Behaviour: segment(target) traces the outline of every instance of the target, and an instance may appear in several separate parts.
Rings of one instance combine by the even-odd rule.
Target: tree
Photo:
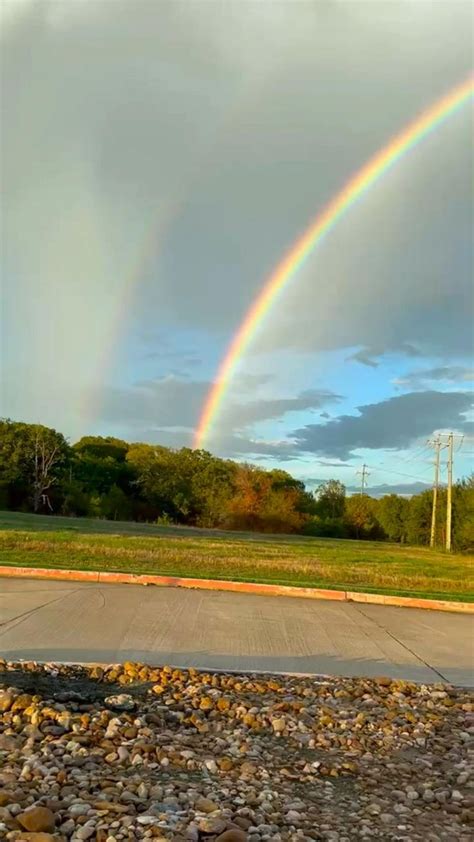
[[[320,484],[315,491],[316,503],[316,512],[322,519],[330,519],[343,518],[345,511],[345,507],[346,489],[344,484],[338,480],[330,479]]]
[[[52,508],[49,495],[47,493],[58,480],[58,475],[55,469],[61,461],[61,455],[60,442],[49,435],[46,434],[44,430],[37,428],[35,432],[34,441],[33,496],[33,509],[36,513],[41,507],[47,506],[52,512]]]
[[[127,458],[129,446],[127,442],[111,437],[87,436],[82,438],[73,446],[74,462],[72,469],[72,474],[77,481],[92,494],[99,495],[107,494],[114,485],[122,489],[127,495],[131,493],[131,484],[136,477]]]
[[[384,536],[375,515],[374,505],[375,501],[367,495],[363,494],[354,494],[346,500],[346,520],[352,537],[358,538],[365,538],[376,539]]]
[[[103,495],[101,499],[100,506],[101,513],[109,520],[125,520],[129,519],[131,512],[131,505],[130,500],[121,488],[114,484],[110,489],[107,494]]]
[[[410,505],[408,499],[399,496],[395,494],[391,494],[383,497],[377,502],[375,513],[378,520],[383,530],[389,539],[393,541],[402,542],[406,540],[407,532],[407,521]]]
[[[228,507],[227,527],[242,530],[250,529],[265,532],[295,532],[301,529],[307,517],[299,508],[304,487],[299,481],[295,481],[284,471],[264,471],[251,465],[236,466],[234,489]]]
[[[0,481],[6,490],[11,508],[32,508],[36,512],[44,507],[51,511],[62,496],[62,485],[71,454],[71,450],[64,436],[51,428],[41,425],[3,420],[0,423]]]
[[[90,511],[90,496],[83,486],[83,484],[71,477],[65,480],[63,486],[64,496],[61,511],[63,515],[70,516],[84,517],[88,515]]]
[[[465,551],[474,549],[474,474],[468,478],[461,480],[454,485],[452,498],[453,502],[453,543],[455,549]]]
[[[193,505],[195,510],[195,524],[204,527],[215,527],[223,525],[230,500],[232,498],[236,473],[237,469],[235,464],[229,461],[216,458],[206,451],[196,451],[197,457],[191,481]]]
[[[407,539],[409,543],[429,545],[430,538],[433,492],[428,490],[410,498],[409,505],[407,522]],[[440,492],[439,499],[440,511],[442,510],[443,494]],[[438,518],[438,526],[442,526],[442,519]]]

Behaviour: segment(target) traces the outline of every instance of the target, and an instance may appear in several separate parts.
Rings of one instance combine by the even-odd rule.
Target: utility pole
[[[453,474],[453,465],[454,443],[455,439],[460,439],[460,445],[461,447],[464,436],[452,433],[446,434],[438,434],[436,438],[428,441],[427,443],[435,448],[435,478],[433,492],[433,508],[431,529],[430,546],[434,546],[435,539],[437,494],[439,482],[440,456],[440,450],[446,447],[448,451],[447,466],[447,497],[446,520],[446,550],[449,552],[452,548],[452,496]]]
[[[448,443],[447,445],[448,449],[447,472],[448,476],[447,497],[446,529],[446,550],[451,551],[452,512],[452,488],[453,466],[453,445],[454,437],[452,431],[448,436]]]
[[[365,492],[366,484],[366,478],[370,475],[367,469],[367,465],[363,463],[362,469],[361,471],[357,471],[357,475],[361,475],[361,490],[360,492],[362,496]]]
[[[433,489],[432,518],[431,522],[430,545],[431,549],[435,546],[436,530],[437,501],[439,482],[440,452],[443,445],[438,434],[437,439],[428,440],[427,444],[433,447],[435,451],[435,461],[434,459],[435,471]]]

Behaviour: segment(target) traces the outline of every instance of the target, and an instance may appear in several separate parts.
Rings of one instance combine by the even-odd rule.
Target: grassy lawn
[[[47,517],[0,511],[0,564],[12,565],[156,574],[188,577],[213,578],[364,591],[474,601],[474,558],[468,555],[450,554],[419,547],[405,547],[388,543],[235,533],[87,519]]]

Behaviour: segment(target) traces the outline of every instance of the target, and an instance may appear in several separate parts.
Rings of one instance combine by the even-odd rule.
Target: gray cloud
[[[220,424],[224,429],[242,429],[254,423],[261,421],[281,418],[289,413],[318,408],[330,403],[338,403],[343,397],[328,390],[314,390],[305,390],[294,398],[284,398],[262,399],[226,406],[221,415]]]
[[[276,442],[263,441],[242,435],[229,433],[217,436],[213,442],[212,452],[216,455],[226,458],[247,459],[257,461],[270,459],[279,462],[294,461],[298,456],[294,443],[287,440]],[[162,445],[176,449],[190,445],[190,431],[185,429],[175,429],[156,427],[150,427],[139,431],[131,427],[129,432],[128,439]]]
[[[2,171],[4,175],[3,250],[3,365],[9,367],[20,391],[54,378],[59,396],[74,374],[78,396],[86,388],[103,384],[108,362],[129,329],[192,328],[225,344],[274,265],[317,211],[357,168],[418,111],[465,76],[472,60],[470,3],[334,3],[150,2],[146,0],[96,0],[92,3],[38,2],[4,4],[8,17],[2,32]],[[393,347],[394,342],[416,342],[425,352],[464,353],[472,333],[465,301],[470,289],[471,250],[470,139],[468,114],[459,114],[415,151],[367,197],[307,263],[262,332],[261,348]],[[77,401],[56,400],[58,424],[74,420],[83,409]]]
[[[102,419],[110,423],[125,424],[144,429],[152,425],[161,432],[167,428],[179,428],[179,432],[171,429],[173,446],[181,446],[189,442],[210,384],[204,381],[194,381],[171,374],[164,377],[139,382],[128,388],[108,388],[104,393],[101,412]],[[225,411],[225,428],[228,432],[223,434],[217,433],[213,441],[213,448],[220,452],[227,446],[230,453],[276,453],[280,446],[285,453],[290,449],[290,442],[268,447],[263,443],[236,434],[236,431],[249,427],[256,422],[280,418],[291,412],[320,407],[328,403],[338,402],[342,397],[326,390],[308,390],[293,398],[265,399],[229,404]]]
[[[373,359],[373,355],[369,349],[361,349],[353,354],[346,358],[346,361],[351,361],[351,360],[359,362],[369,367],[377,368],[379,364],[376,360]]]
[[[253,374],[251,373],[240,372],[235,377],[233,381],[233,389],[236,390],[246,392],[254,390],[261,386],[265,386],[274,380],[274,375],[270,373]]]
[[[359,416],[343,415],[323,425],[308,425],[294,432],[293,436],[300,450],[343,459],[350,458],[356,449],[398,449],[407,448],[421,437],[430,435],[435,430],[450,427],[461,431],[467,431],[470,425],[462,415],[472,406],[472,395],[465,392],[442,393],[435,391],[409,393],[398,397],[393,397],[381,402],[358,407]]]
[[[102,391],[102,401],[100,413],[101,419],[109,424],[118,424],[135,431],[147,429],[152,425],[163,427],[178,427],[182,429],[178,435],[181,445],[190,444],[192,439],[192,431],[207,392],[211,383],[183,379],[174,375],[169,375],[162,378],[140,382],[128,388],[109,387]]]
[[[369,486],[367,492],[371,497],[379,498],[391,494],[396,494],[401,496],[410,497],[423,491],[431,489],[433,485],[419,481],[418,482],[391,484],[384,484]],[[347,486],[348,493],[360,493],[360,486]]]
[[[346,361],[356,361],[361,363],[366,366],[376,368],[379,364],[376,358],[382,357],[386,353],[400,353],[412,357],[421,356],[421,352],[408,342],[401,343],[396,343],[390,346],[385,344],[383,347],[364,347],[346,358]]]
[[[417,369],[393,380],[394,385],[412,388],[424,388],[426,384],[435,381],[442,381],[446,383],[465,383],[474,381],[474,369],[455,365],[448,366],[444,365],[427,369]]]

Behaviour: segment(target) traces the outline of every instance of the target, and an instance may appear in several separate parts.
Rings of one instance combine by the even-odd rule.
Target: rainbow
[[[194,436],[193,448],[202,447],[216,418],[237,366],[259,327],[265,319],[280,294],[295,275],[304,262],[325,235],[332,230],[347,211],[397,162],[412,148],[430,134],[433,130],[464,105],[474,93],[474,77],[469,77],[422,113],[359,170],[350,179],[310,224],[306,230],[278,264],[259,292],[234,335],[219,366],[216,377],[206,397]]]

